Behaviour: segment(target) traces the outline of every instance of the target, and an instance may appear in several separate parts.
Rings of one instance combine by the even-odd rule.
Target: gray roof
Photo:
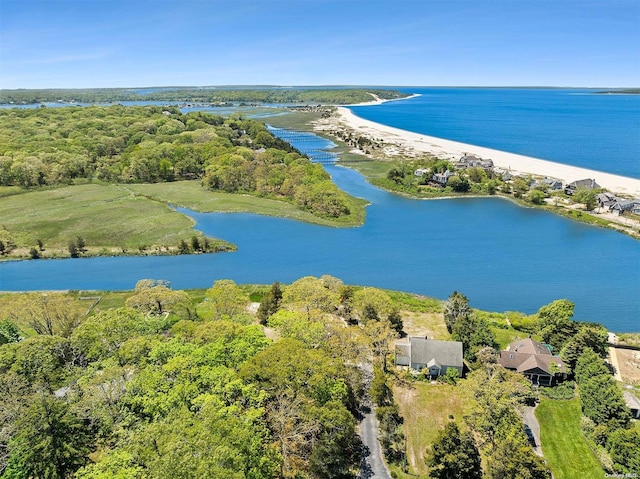
[[[463,367],[463,350],[462,343],[457,341],[443,341],[430,339],[426,339],[421,337],[412,337],[409,339],[411,347],[411,363],[428,364],[431,360],[441,365]]]
[[[601,187],[596,183],[595,179],[581,179],[583,180],[578,180],[574,181],[569,184],[569,187],[573,187],[577,188],[582,187],[592,189],[596,189]]]
[[[640,401],[634,394],[629,391],[624,391],[623,394],[626,404],[630,409],[633,409],[640,410]]]

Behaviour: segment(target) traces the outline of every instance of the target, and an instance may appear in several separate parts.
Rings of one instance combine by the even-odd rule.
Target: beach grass
[[[541,401],[535,412],[537,418],[540,424],[542,450],[555,479],[571,479],[600,478],[605,477],[605,472],[592,452],[582,434],[580,427],[581,408],[579,398],[568,400],[557,400],[541,397]]]

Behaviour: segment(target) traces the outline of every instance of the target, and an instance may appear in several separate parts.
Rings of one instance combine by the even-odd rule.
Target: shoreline
[[[431,136],[413,132],[371,121],[359,117],[350,110],[348,105],[336,107],[339,122],[345,127],[375,138],[380,138],[386,143],[395,144],[407,151],[416,154],[431,154],[440,158],[451,160],[456,160],[466,154],[471,154],[486,159],[492,159],[495,167],[501,168],[512,172],[552,178],[561,180],[565,183],[588,178],[592,178],[602,187],[614,193],[636,197],[640,197],[640,180],[628,177],[527,156]],[[359,106],[377,105],[389,101],[378,99]],[[403,99],[411,98],[418,95],[414,95]]]

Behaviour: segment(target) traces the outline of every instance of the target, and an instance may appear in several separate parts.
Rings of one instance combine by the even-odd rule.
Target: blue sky
[[[508,86],[640,86],[640,0],[390,0],[129,0],[123,1],[89,0],[62,1],[0,0],[0,88],[61,88],[195,85],[307,85]]]

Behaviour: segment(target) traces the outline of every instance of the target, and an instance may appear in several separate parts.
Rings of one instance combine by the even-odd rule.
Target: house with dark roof
[[[566,186],[564,191],[568,195],[573,195],[577,189],[581,188],[589,190],[602,188],[596,183],[595,179],[583,179],[581,180],[577,180],[570,183]]]
[[[563,186],[562,181],[555,179],[546,177],[542,181],[541,179],[541,184],[547,186],[549,190],[554,191],[561,190]]]
[[[614,214],[619,215],[626,213],[640,214],[640,200],[637,199],[631,200],[616,199],[616,201],[609,207],[611,212]]]
[[[428,373],[432,376],[437,376],[444,375],[449,368],[457,369],[460,376],[462,376],[464,364],[463,363],[463,350],[462,343],[457,341],[444,341],[429,339],[422,337],[410,337],[408,342],[396,343],[395,352],[395,364],[399,366],[408,366],[413,369],[420,371],[428,368]]]
[[[609,208],[617,202],[618,198],[614,195],[610,193],[606,192],[596,194],[596,200],[600,208]]]
[[[499,356],[498,363],[507,369],[513,370],[519,372],[531,380],[533,384],[544,385],[551,385],[553,381],[554,377],[557,373],[566,373],[567,369],[565,364],[559,356],[554,356],[549,348],[545,345],[529,338],[521,340],[516,340],[509,345],[506,350],[500,351]]]

